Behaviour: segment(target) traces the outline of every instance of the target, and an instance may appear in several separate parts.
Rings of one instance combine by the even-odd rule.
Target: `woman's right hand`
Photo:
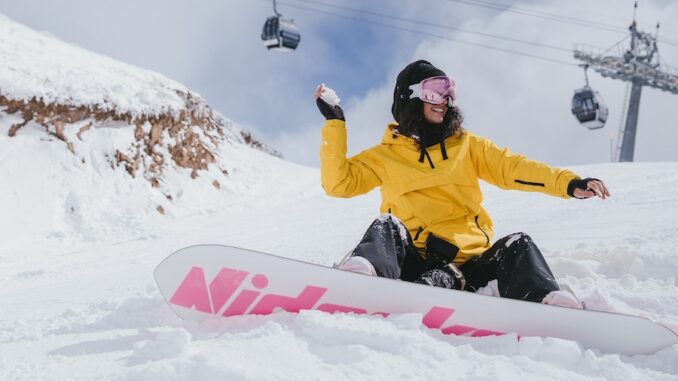
[[[324,89],[322,84],[316,88],[315,94],[316,104],[319,110],[324,117],[328,120],[338,119],[339,120],[345,121],[344,113],[341,107],[337,105],[331,105],[321,98],[322,93]]]
[[[320,98],[324,89],[323,85],[321,84],[317,86],[315,93],[315,99],[316,99]]]

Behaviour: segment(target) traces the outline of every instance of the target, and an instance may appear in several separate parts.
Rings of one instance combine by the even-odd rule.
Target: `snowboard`
[[[478,337],[513,333],[520,337],[553,337],[576,341],[586,348],[627,355],[649,354],[678,343],[678,335],[669,329],[647,318],[613,313],[574,309],[482,295],[469,292],[445,289],[396,280],[354,273],[241,248],[218,245],[199,245],[181,249],[168,257],[155,269],[155,279],[162,294],[170,306],[181,318],[198,321],[240,315],[266,315],[278,311],[297,312],[301,310],[316,310],[332,313],[336,312],[387,316],[391,314],[421,313],[423,326],[450,334]]]

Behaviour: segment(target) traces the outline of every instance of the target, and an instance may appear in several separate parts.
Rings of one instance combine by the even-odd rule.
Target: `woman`
[[[346,159],[346,134],[344,114],[339,106],[329,104],[320,97],[324,89],[320,85],[316,91],[316,102],[326,121],[322,130],[321,163],[322,186],[329,196],[350,197],[366,193],[376,187],[381,187],[381,211],[384,215],[372,224],[359,244],[337,267],[342,269],[448,288],[476,291],[496,279],[499,296],[583,309],[583,304],[569,291],[561,290],[539,250],[528,235],[519,232],[500,239],[492,245],[493,225],[489,215],[481,205],[482,196],[478,183],[479,178],[501,188],[544,193],[557,197],[582,199],[597,196],[604,199],[610,194],[602,181],[590,178],[582,179],[569,170],[554,168],[499,148],[489,140],[462,129],[463,118],[455,103],[455,82],[442,71],[426,61],[420,60],[407,65],[398,75],[394,92],[392,111],[395,122],[388,124],[381,143],[350,158]]]

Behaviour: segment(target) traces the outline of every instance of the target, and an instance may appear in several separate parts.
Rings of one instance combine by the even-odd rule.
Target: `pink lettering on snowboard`
[[[315,308],[320,311],[331,313],[339,312],[343,313],[347,313],[366,314],[367,312],[365,309],[346,306],[335,304],[329,303],[325,303]]]
[[[276,308],[280,308],[288,312],[297,312],[303,309],[311,309],[327,290],[326,288],[311,286],[306,286],[302,292],[295,298],[282,295],[270,294],[263,296],[257,305],[252,309],[251,314],[261,314],[266,315],[272,313]]]
[[[185,278],[175,292],[169,302],[190,309],[195,307],[196,310],[207,313],[213,313],[210,297],[207,288],[204,272],[202,268],[193,266]]]
[[[336,304],[328,302],[317,305],[326,292],[327,288],[307,284],[296,296],[289,296],[262,292],[269,284],[268,278],[262,274],[257,274],[251,277],[249,282],[255,290],[242,287],[250,273],[246,271],[223,267],[208,286],[203,269],[197,266],[193,266],[168,302],[175,305],[209,314],[219,315],[222,308],[226,306],[222,316],[246,315],[249,308],[254,305],[248,314],[270,314],[280,309],[289,312],[314,309],[330,313],[341,312],[350,312],[358,314],[367,314],[367,310],[358,307]],[[455,313],[454,309],[438,306],[432,306],[422,318],[422,324],[431,329],[440,329],[444,334],[467,335],[474,337],[493,335],[504,335],[502,332],[487,330],[465,325],[455,325],[443,326]],[[390,312],[376,312],[372,315],[388,316]]]
[[[432,307],[423,318],[422,322],[426,327],[434,329],[439,329],[446,320],[454,313],[454,309],[450,309],[441,307]]]
[[[235,292],[249,273],[248,272],[227,268],[223,268],[217,275],[210,284],[209,291],[210,289],[210,295],[213,305],[213,310],[215,314],[218,313],[227,301]]]

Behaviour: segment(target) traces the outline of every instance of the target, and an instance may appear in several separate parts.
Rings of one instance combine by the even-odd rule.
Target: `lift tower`
[[[678,70],[661,65],[657,46],[658,24],[655,35],[638,30],[634,12],[634,19],[629,28],[630,34],[630,47],[621,51],[610,53],[614,47],[604,50],[585,45],[576,46],[573,56],[604,77],[630,82],[631,88],[625,126],[622,136],[622,142],[618,160],[626,162],[633,161],[636,134],[642,87],[649,86],[678,95]]]

